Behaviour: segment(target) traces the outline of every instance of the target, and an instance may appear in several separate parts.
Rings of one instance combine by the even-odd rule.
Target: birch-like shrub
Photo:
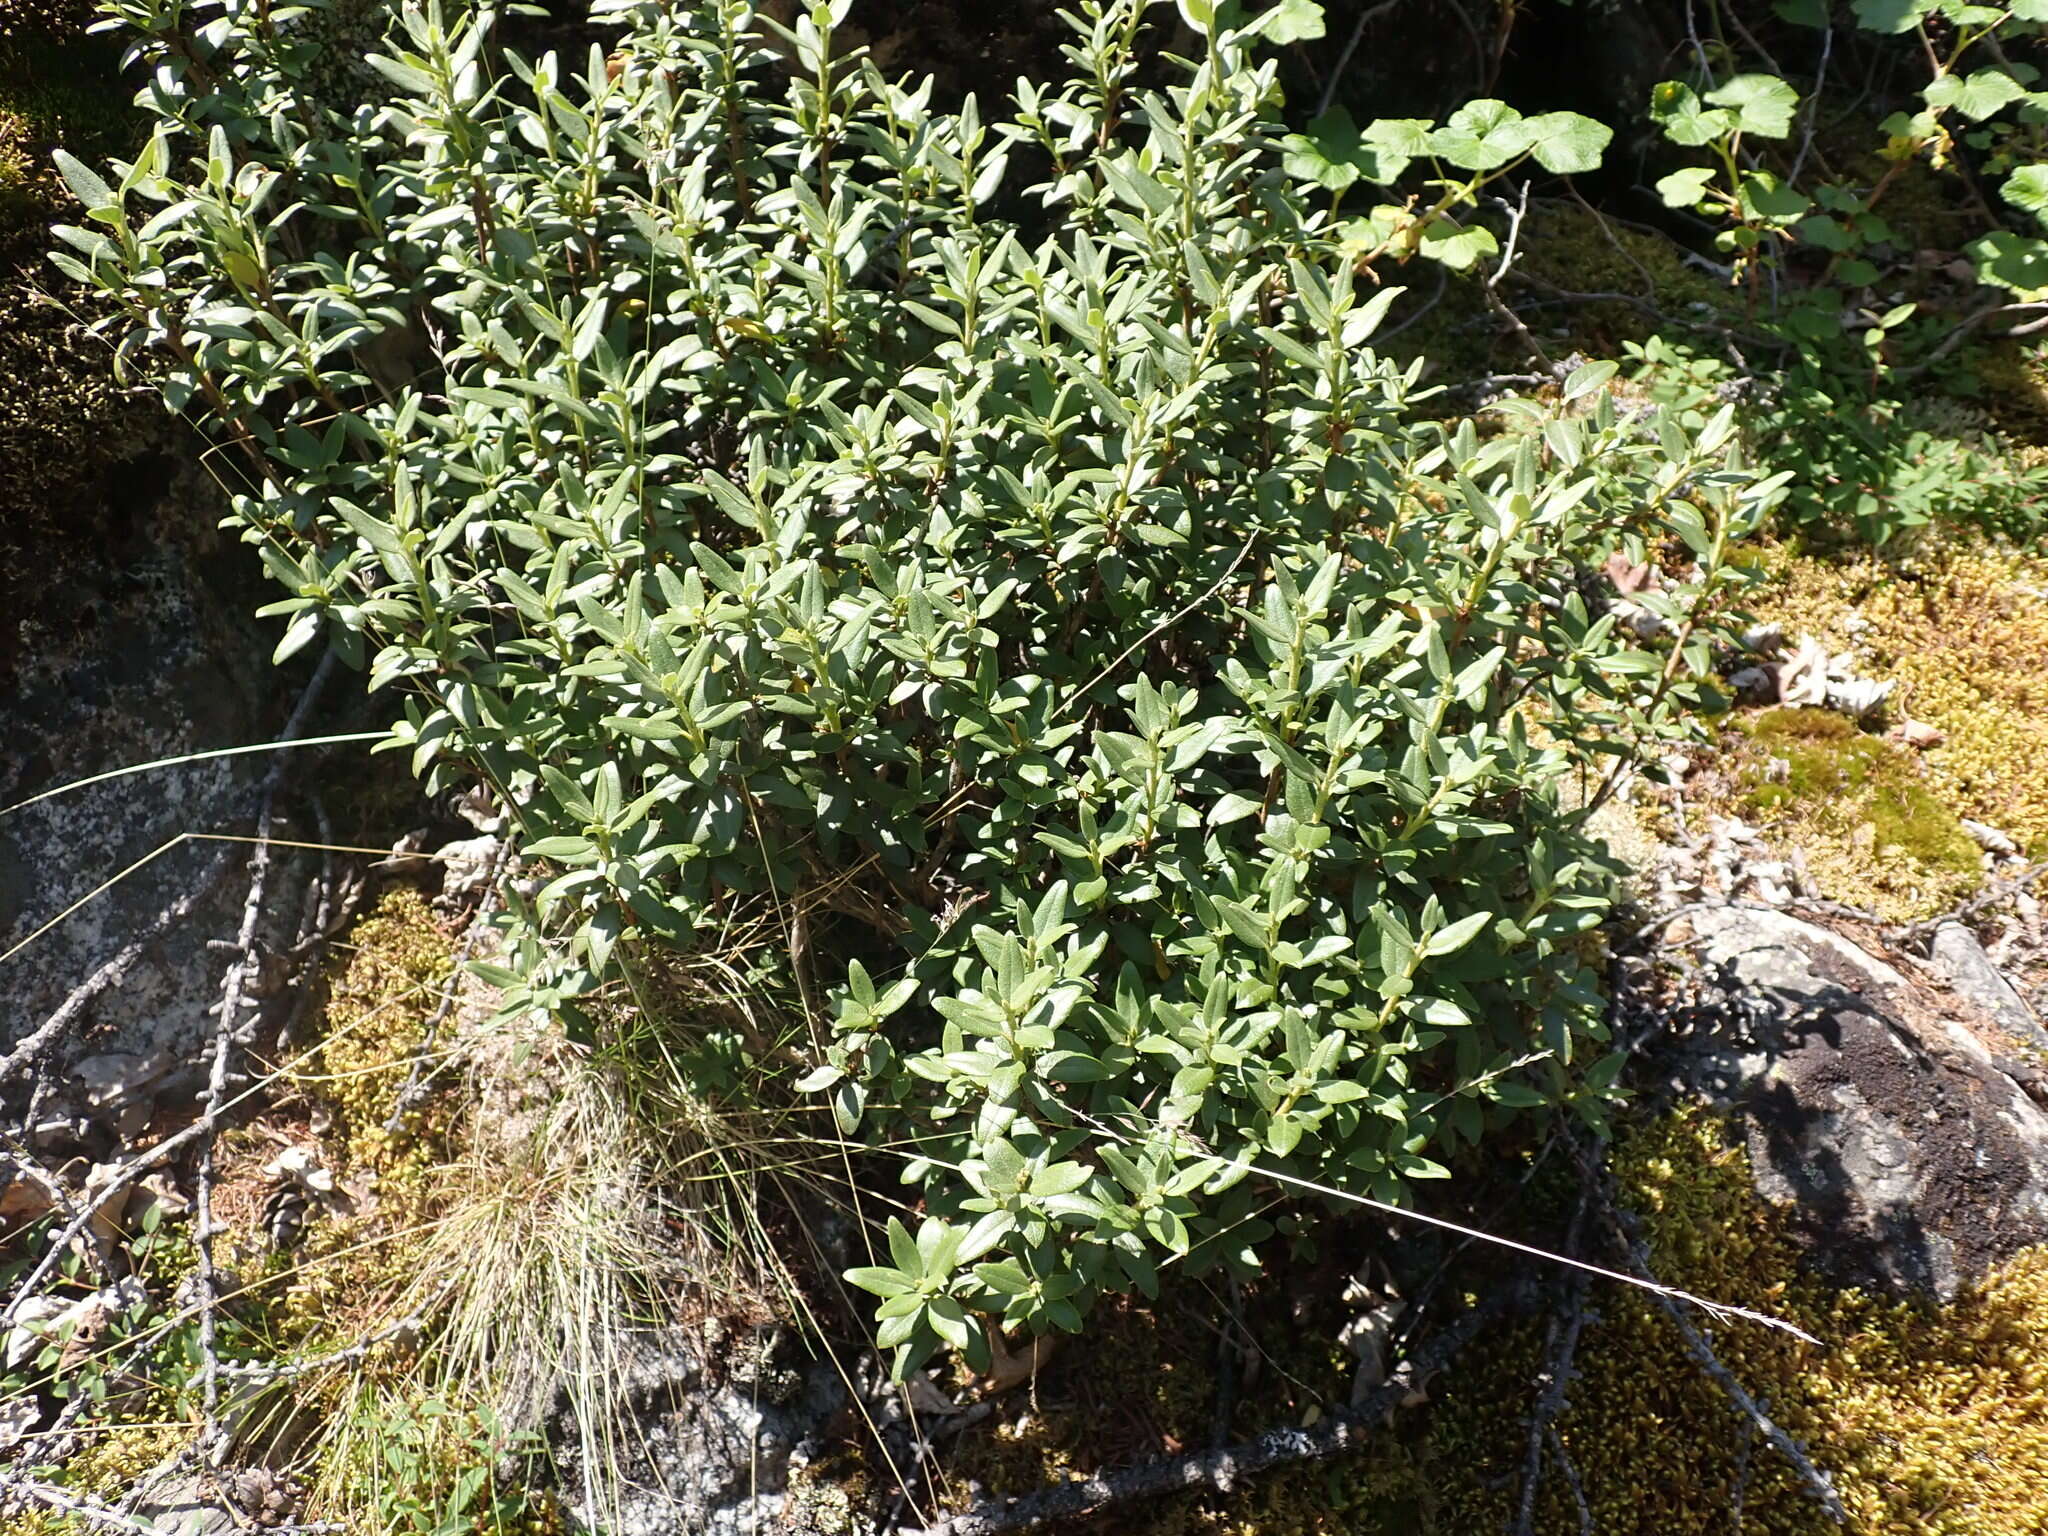
[[[847,0],[821,0],[785,35],[736,0],[602,0],[616,49],[522,59],[483,5],[403,10],[370,52],[378,99],[356,105],[360,44],[322,7],[122,0],[158,127],[145,153],[108,180],[65,163],[88,213],[59,264],[115,301],[120,354],[206,425],[240,488],[231,517],[283,588],[281,655],[332,644],[402,708],[391,737],[435,787],[481,777],[509,803],[546,884],[513,911],[507,998],[569,1018],[653,947],[700,944],[738,906],[781,921],[817,1046],[801,1083],[821,1122],[897,1157],[924,1202],[921,1230],[891,1223],[888,1266],[859,1270],[902,1371],[946,1344],[984,1354],[976,1312],[1028,1330],[1074,1329],[1102,1291],[1152,1287],[1162,1262],[1254,1263],[1272,1189],[1251,1166],[1394,1200],[1513,1113],[1570,1098],[1590,1107],[1611,1075],[1589,942],[1611,888],[1560,796],[1681,728],[1709,662],[1703,613],[1757,497],[1719,418],[1700,436],[1617,407],[1588,366],[1546,406],[1516,399],[1447,425],[1410,414],[1418,383],[1370,350],[1396,269],[1357,270],[1317,185],[1292,180],[1262,31],[1182,7],[1202,54],[1141,89],[1142,0],[1083,0],[1063,81],[1020,81],[1001,119],[970,101],[954,112],[834,45]],[[1616,554],[1692,578],[1638,594],[1630,626],[1605,610],[1597,573]]]

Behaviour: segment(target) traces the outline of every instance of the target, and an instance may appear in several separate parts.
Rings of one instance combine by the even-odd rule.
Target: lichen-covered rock
[[[262,740],[281,724],[280,692],[291,686],[270,669],[266,636],[250,617],[246,552],[222,542],[210,529],[213,488],[200,469],[164,467],[155,487],[138,468],[140,498],[130,522],[111,519],[91,557],[46,578],[66,596],[63,621],[33,624],[13,686],[0,693],[0,807],[113,768]],[[247,834],[266,758],[244,757],[176,765],[86,788],[0,815],[0,953],[21,947],[0,964],[0,1050],[34,1031],[102,964],[119,953],[216,867],[227,845],[195,839],[169,847],[186,834]],[[169,1062],[159,1079],[175,1078],[200,1056],[227,959],[206,944],[235,934],[246,889],[241,850],[227,852],[228,873],[171,933],[145,951],[119,982],[96,995],[48,1056],[46,1082],[88,1118],[127,1102],[90,1081],[69,1081],[72,1066],[87,1057],[123,1056]],[[281,857],[264,934],[280,949],[292,941],[303,866]]]
[[[803,1358],[785,1329],[733,1335],[669,1329],[647,1334],[625,1371],[636,1422],[622,1440],[629,1459],[610,1477],[584,1482],[582,1438],[566,1409],[554,1427],[565,1500],[582,1528],[604,1530],[608,1536],[666,1536],[679,1531],[725,1536],[788,1526],[782,1515],[807,1440],[846,1405],[845,1391],[832,1364]]]
[[[1974,933],[1961,922],[1943,922],[1936,930],[1930,943],[1932,968],[1965,1003],[1990,1017],[2007,1036],[2032,1047],[2035,1052],[2048,1056],[2048,1034],[2018,991],[1992,961]]]
[[[1821,1266],[1844,1281],[1947,1298],[2024,1247],[2048,1240],[2048,1116],[2021,1084],[2030,1075],[1995,1016],[1910,976],[1832,931],[1781,912],[1725,907],[1692,917],[1693,938],[1724,994],[1720,1027],[1704,1030],[1683,1049],[1675,1071],[1684,1085],[1733,1115],[1743,1131],[1760,1193],[1789,1206]]]

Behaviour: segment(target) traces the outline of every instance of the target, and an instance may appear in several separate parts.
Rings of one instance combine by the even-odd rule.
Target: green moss
[[[1799,850],[1814,878],[1829,895],[1900,919],[1940,908],[1967,893],[1981,878],[1981,854],[1953,810],[1935,793],[1914,753],[1859,729],[1841,714],[1819,709],[1781,708],[1732,721],[1725,736],[1738,764],[1731,808]]]
[[[1812,633],[1831,645],[1848,642],[1851,618],[1874,677],[1897,679],[1899,711],[1939,729],[1946,738],[1923,754],[1929,786],[1962,813],[2005,830],[2033,857],[2048,855],[2048,602],[2048,559],[1999,546],[1953,540],[1931,548],[1906,567],[1872,557],[1853,562],[1789,561],[1756,603],[1794,633]]]
[[[1636,1130],[1618,1147],[1614,1168],[1627,1203],[1641,1215],[1660,1278],[1703,1294],[1737,1301],[1793,1321],[1822,1340],[1818,1347],[1761,1327],[1733,1325],[1713,1329],[1719,1356],[1835,1479],[1856,1532],[1967,1536],[2018,1536],[2048,1527],[2048,1249],[2030,1251],[1945,1307],[1928,1307],[1835,1289],[1803,1269],[1786,1213],[1756,1195],[1746,1157],[1708,1114],[1690,1109]],[[1655,1531],[1661,1536],[1725,1533],[1737,1487],[1743,1488],[1744,1531],[1801,1536],[1836,1530],[1787,1464],[1749,1432],[1720,1389],[1691,1362],[1683,1340],[1654,1302],[1629,1291],[1595,1294],[1566,1411],[1557,1422],[1600,1530]],[[1536,1386],[1541,1330],[1530,1325],[1490,1348],[1446,1396],[1434,1428],[1438,1471],[1453,1473],[1432,1531],[1501,1530],[1518,1494],[1525,1416]],[[1538,1501],[1538,1532],[1563,1536],[1581,1527],[1565,1482],[1552,1472]]]
[[[2000,430],[2024,446],[2019,457],[2030,461],[2048,442],[2048,349],[2037,343],[2003,340],[1976,350],[1972,356],[1971,381],[1977,386],[1978,398]]]
[[[1799,801],[1824,801],[1852,807],[1872,824],[1879,846],[1897,847],[1923,863],[1974,876],[1981,865],[1978,850],[1956,818],[1924,785],[1910,759],[1883,739],[1861,732],[1841,714],[1813,708],[1782,708],[1766,712],[1749,726],[1750,739],[1788,764],[1783,782],[1758,782],[1749,790],[1749,804],[1763,814]]]
[[[396,1106],[453,963],[454,943],[418,891],[404,886],[389,893],[355,928],[328,991],[325,1037],[310,1062],[293,1074],[296,1085],[328,1106],[335,1119],[337,1139],[351,1165],[385,1169],[395,1149],[385,1126]]]

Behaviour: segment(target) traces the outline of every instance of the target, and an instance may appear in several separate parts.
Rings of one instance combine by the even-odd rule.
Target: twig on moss
[[[1662,1296],[1657,1299],[1682,1335],[1696,1363],[1713,1378],[1753,1425],[1791,1464],[1830,1518],[1839,1524],[1846,1524],[1847,1513],[1829,1476],[1812,1462],[1798,1442],[1772,1419],[1719,1358],[1703,1335],[1691,1325],[1677,1306]]]
[[[199,1347],[201,1355],[202,1404],[205,1416],[204,1441],[210,1449],[219,1431],[220,1363],[218,1348],[219,1275],[212,1248],[216,1232],[211,1205],[216,1134],[227,1095],[228,1070],[250,982],[259,970],[258,932],[264,912],[272,865],[270,845],[277,793],[292,759],[281,756],[265,777],[257,821],[256,843],[250,862],[250,882],[236,939],[237,954],[224,976],[215,1032],[195,1176],[195,1241],[198,1251]],[[335,667],[334,652],[326,652],[296,705],[282,735],[288,741],[302,734]]]
[[[1837,1524],[1846,1524],[1848,1515],[1829,1476],[1815,1465],[1799,1442],[1776,1423],[1722,1361],[1702,1332],[1693,1326],[1681,1307],[1661,1291],[1651,1292],[1677,1330],[1696,1364],[1721,1387],[1733,1404],[1798,1473],[1810,1493]],[[1596,1188],[1603,1219],[1627,1255],[1630,1263],[1644,1279],[1653,1279],[1647,1244],[1631,1234],[1607,1184],[1606,1172],[1580,1160],[1590,1187]]]
[[[1181,1491],[1231,1489],[1239,1480],[1274,1468],[1325,1459],[1359,1448],[1383,1430],[1383,1420],[1408,1399],[1418,1383],[1441,1371],[1484,1326],[1504,1311],[1515,1294],[1511,1287],[1494,1290],[1415,1352],[1395,1375],[1354,1410],[1335,1415],[1307,1428],[1288,1426],[1273,1429],[1251,1441],[1224,1449],[1155,1460],[1011,1499],[985,1503],[924,1529],[920,1536],[1002,1536],[1056,1520],[1092,1516],[1119,1505]]]
[[[429,1069],[438,1035],[459,998],[466,969],[496,909],[502,885],[512,865],[514,841],[509,825],[497,848],[478,908],[467,928],[436,1006],[423,1025],[420,1044],[415,1048],[407,1078],[382,1129],[393,1136],[401,1130],[406,1117],[423,1098],[438,1069]]]
[[[1977,310],[1952,326],[1942,341],[1913,365],[1895,370],[1895,377],[1904,382],[1918,379],[1964,344],[1984,321],[2010,316],[2028,316],[2033,318],[2004,332],[1998,339],[2023,337],[2048,327],[2048,302],[2035,301],[1991,305]]]
[[[16,1498],[29,1500],[102,1529],[130,1536],[162,1536],[163,1527],[121,1512],[97,1499],[55,1485],[20,1476],[15,1471],[0,1469],[0,1506]],[[267,1536],[325,1536],[346,1531],[340,1522],[311,1522],[264,1526]]]
[[[1741,1531],[1746,1500],[1751,1480],[1752,1455],[1756,1436],[1754,1424],[1746,1427],[1738,1457],[1732,1492],[1730,1529],[1737,1533]]]
[[[450,1275],[435,1291],[431,1298],[411,1313],[341,1349],[304,1359],[278,1362],[223,1362],[220,1374],[242,1381],[263,1384],[297,1377],[361,1361],[373,1351],[384,1344],[422,1333],[433,1310],[457,1285],[456,1277]]]
[[[1981,889],[1951,909],[1926,920],[1887,930],[1886,939],[1912,952],[1924,954],[1940,929],[1952,923],[1970,926],[1989,908],[2012,898],[2048,874],[2048,861],[2030,866],[2014,875],[1987,882]]]
[[[1539,1379],[1544,1384],[1530,1413],[1521,1495],[1513,1530],[1516,1536],[1533,1536],[1537,1492],[1540,1488],[1546,1436],[1556,1437],[1555,1420],[1564,1408],[1575,1355],[1585,1318],[1585,1277],[1575,1271],[1561,1280],[1563,1312],[1554,1313],[1548,1325],[1544,1369]],[[1577,1253],[1593,1193],[1590,1187],[1583,1190],[1566,1235],[1565,1252]]]
[[[285,1023],[278,1029],[274,1044],[280,1052],[288,1052],[301,1036],[319,995],[318,979],[330,945],[353,920],[369,886],[356,869],[336,864],[337,844],[326,808],[318,794],[310,797],[322,850],[322,871],[309,889],[309,915],[302,918],[299,936],[289,954],[296,967],[294,1005]]]
[[[106,1530],[141,1536],[160,1536],[158,1527],[123,1514],[97,1500],[57,1486],[22,1477],[10,1471],[0,1470],[0,1494],[25,1499]]]
[[[1591,1509],[1575,1464],[1556,1426],[1551,1424],[1547,1431],[1551,1452],[1573,1498],[1578,1520],[1580,1536],[1594,1536],[1595,1526]]]
[[[273,823],[275,782],[267,785],[257,824],[257,843],[251,859],[250,883],[237,936],[238,954],[226,970],[216,1024],[205,1104],[206,1131],[201,1134],[195,1177],[195,1241],[198,1253],[199,1311],[198,1341],[202,1363],[202,1400],[205,1416],[205,1440],[210,1446],[217,1433],[220,1363],[217,1340],[218,1272],[213,1253],[214,1226],[211,1200],[214,1175],[214,1155],[219,1113],[226,1103],[228,1069],[249,980],[258,967],[257,936],[267,894],[271,863],[269,840]]]

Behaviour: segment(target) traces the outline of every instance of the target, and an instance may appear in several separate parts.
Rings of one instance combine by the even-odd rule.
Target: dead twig
[[[1906,926],[1886,929],[1886,940],[1912,953],[1924,954],[1941,927],[1954,923],[1969,927],[1988,909],[2019,894],[2048,874],[2048,862],[2034,864],[2014,875],[1987,882],[1979,891],[1944,913]]]
[[[257,932],[262,917],[271,866],[269,840],[273,823],[274,787],[268,785],[258,819],[257,843],[251,861],[250,883],[237,938],[239,953],[226,970],[215,1030],[204,1117],[208,1129],[201,1136],[195,1176],[195,1241],[198,1254],[199,1344],[202,1360],[202,1399],[205,1415],[205,1440],[210,1446],[216,1436],[220,1365],[217,1344],[218,1272],[212,1249],[216,1232],[211,1205],[215,1144],[219,1113],[226,1103],[228,1069],[249,979],[258,968]]]
[[[275,1362],[227,1362],[220,1367],[221,1374],[243,1381],[263,1384],[297,1377],[361,1361],[382,1345],[411,1336],[416,1337],[424,1330],[429,1317],[439,1302],[455,1288],[457,1281],[452,1276],[441,1284],[425,1304],[402,1318],[344,1348],[302,1360]]]
[[[1532,1536],[1537,1495],[1540,1487],[1546,1435],[1555,1437],[1555,1420],[1564,1408],[1575,1354],[1585,1320],[1584,1277],[1575,1271],[1562,1281],[1564,1311],[1552,1315],[1547,1332],[1543,1386],[1530,1413],[1521,1496],[1513,1528],[1516,1536]],[[1566,1235],[1565,1252],[1577,1253],[1592,1193],[1590,1188],[1583,1190]]]
[[[290,1013],[273,1041],[278,1052],[288,1052],[302,1035],[319,996],[318,980],[330,946],[356,917],[369,886],[356,869],[337,864],[333,827],[322,799],[316,794],[309,797],[322,849],[322,865],[318,877],[308,885],[308,900],[299,925],[299,935],[288,954],[294,968],[295,999]]]
[[[1895,376],[1903,382],[1920,378],[1965,343],[1984,321],[2007,316],[2034,317],[2002,333],[2001,339],[2027,336],[2048,326],[2048,303],[2036,301],[1993,305],[1977,310],[1950,327],[1944,339],[1928,353],[1910,366],[1895,370]]]
[[[161,1536],[163,1527],[128,1515],[98,1500],[65,1488],[23,1477],[9,1470],[0,1470],[0,1503],[23,1498],[102,1529],[130,1536]],[[321,1536],[346,1530],[338,1521],[265,1526],[268,1536]]]
[[[1575,1465],[1556,1426],[1552,1424],[1546,1429],[1552,1453],[1572,1495],[1577,1515],[1580,1536],[1594,1536],[1595,1527],[1592,1512]]]
[[[1499,294],[1500,283],[1511,271],[1517,259],[1521,229],[1528,210],[1530,187],[1525,182],[1518,204],[1510,204],[1504,199],[1495,199],[1496,204],[1509,216],[1508,233],[1500,262],[1484,279],[1483,292],[1487,305],[1515,334],[1531,357],[1543,368],[1552,368],[1552,360],[1521,319]]]

